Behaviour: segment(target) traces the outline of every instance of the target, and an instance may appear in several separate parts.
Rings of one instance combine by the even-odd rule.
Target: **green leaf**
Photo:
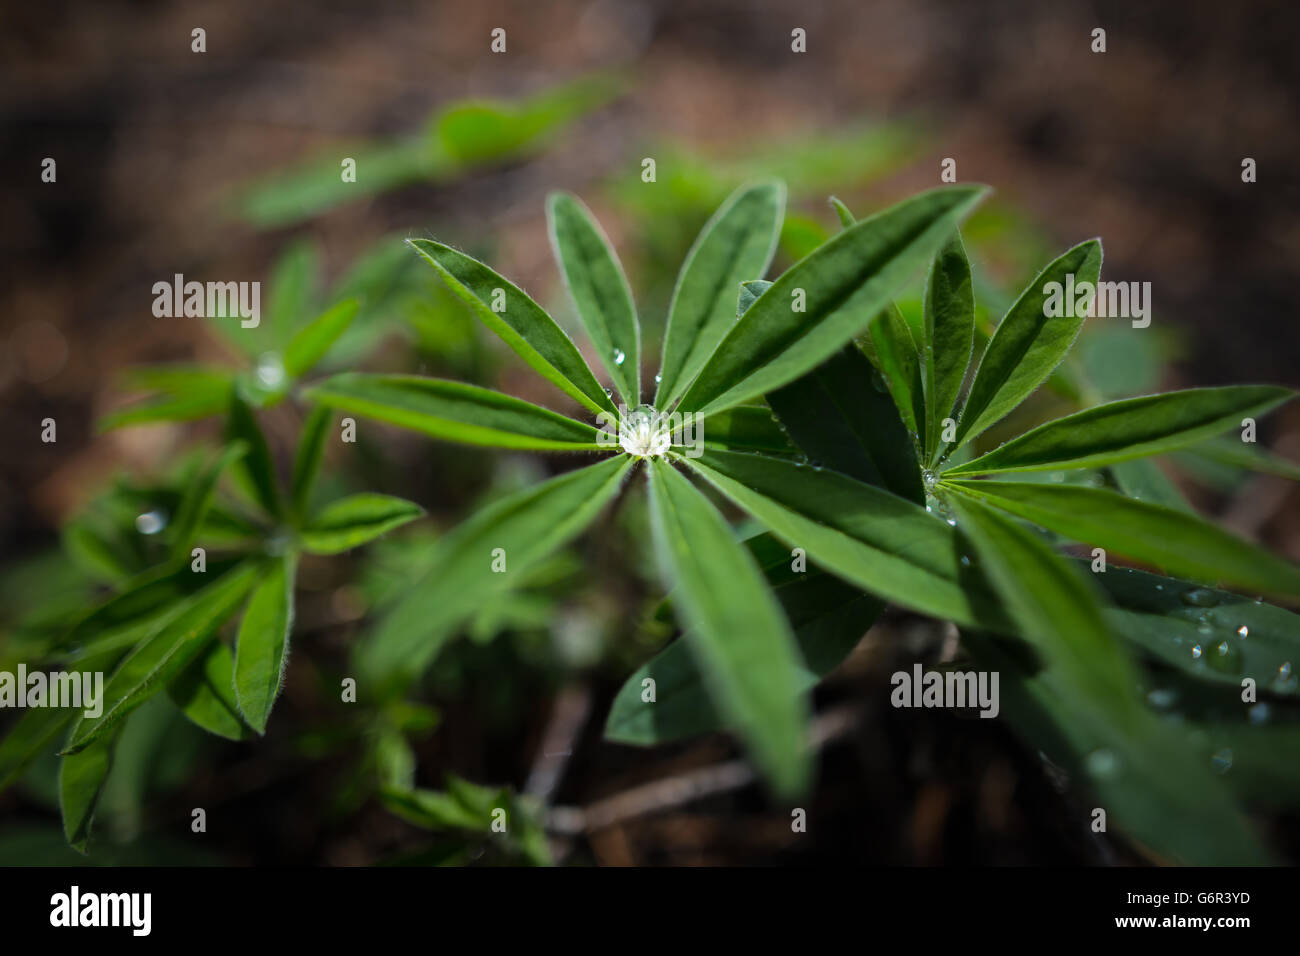
[[[740,284],[740,290],[738,294],[736,310],[736,317],[743,315],[764,292],[773,285],[772,281],[760,280],[748,280]]]
[[[1041,536],[976,501],[960,498],[950,501],[962,533],[974,546],[976,558],[1025,638],[1042,651],[1050,664],[1058,667],[1063,679],[1093,699],[1106,701],[1111,715],[1120,726],[1132,726],[1139,708],[1136,698],[1137,676],[1106,623],[1097,590],[1075,567],[1059,556]]]
[[[1185,451],[1185,455],[1194,456],[1236,468],[1276,475],[1295,481],[1300,481],[1300,466],[1253,443],[1243,442],[1238,435],[1229,435],[1205,441]]]
[[[1191,514],[1168,507],[1137,501],[1106,489],[1038,483],[954,480],[942,486],[974,497],[1075,540],[1160,567],[1170,573],[1207,583],[1219,582],[1261,594],[1300,595],[1300,568],[1240,539]]]
[[[977,458],[946,470],[948,476],[1052,470],[1101,466],[1176,450],[1226,430],[1244,418],[1261,415],[1297,394],[1289,389],[1271,386],[1230,386],[1190,389],[1111,402],[1047,422]]]
[[[299,521],[308,513],[312,491],[320,466],[327,437],[335,417],[334,410],[324,405],[318,405],[312,409],[302,427],[293,465],[291,481],[291,508],[294,518]]]
[[[242,718],[236,698],[234,684],[234,658],[229,647],[223,641],[213,641],[206,650],[168,685],[168,695],[189,720],[204,730],[227,739],[238,741],[250,736],[248,727]]]
[[[917,437],[913,442],[919,450],[919,438],[925,427],[922,370],[915,342],[906,321],[897,308],[891,302],[879,320],[873,323],[868,330],[868,338],[876,363],[908,434]]]
[[[264,735],[271,710],[281,688],[293,624],[296,557],[290,553],[272,560],[253,592],[238,632],[234,662],[234,691],[239,711],[250,726],[260,734]]]
[[[680,403],[681,410],[711,412],[738,404],[788,383],[835,353],[879,314],[913,272],[920,268],[953,232],[960,220],[986,193],[985,187],[951,186],[925,192],[845,229],[787,271],[753,304],[724,337]],[[804,311],[794,312],[798,290],[805,292]]]
[[[707,686],[689,648],[690,640],[683,637],[668,646],[629,677],[615,697],[605,727],[605,738],[620,743],[646,746],[663,743],[722,729],[723,724],[710,700]],[[812,566],[780,583],[773,582],[773,573],[767,576],[793,630],[804,665],[798,670],[800,689],[809,689],[844,660],[877,618],[883,606],[880,601]],[[655,701],[642,701],[644,679],[654,679]],[[787,567],[791,560],[789,550],[781,547],[782,560]]]
[[[1240,687],[1243,677],[1253,678],[1261,691],[1290,696],[1300,695],[1300,680],[1293,669],[1300,665],[1300,614],[1224,591],[1202,587],[1192,582],[1160,576],[1137,570],[1114,567],[1094,577],[1117,606],[1106,613],[1114,631],[1153,657],[1201,680]]]
[[[665,460],[651,458],[649,465],[652,528],[662,573],[675,587],[675,605],[688,629],[686,639],[729,726],[739,734],[777,793],[792,797],[807,788],[811,774],[811,757],[807,735],[808,702],[799,674],[801,663],[791,629],[752,556],[733,539],[730,527],[705,496]]]
[[[359,493],[334,501],[327,505],[306,524],[301,533],[302,548],[313,554],[337,554],[362,545],[390,531],[422,516],[426,512],[418,505],[396,497],[375,493]]]
[[[234,475],[243,487],[271,517],[278,517],[281,513],[279,486],[271,453],[265,437],[258,424],[248,403],[236,393],[230,397],[229,414],[226,430],[226,439],[228,443],[242,442],[246,447],[246,453],[235,462]]]
[[[941,438],[943,420],[951,415],[961,390],[972,354],[975,322],[974,311],[975,304],[970,266],[960,235],[956,235],[934,258],[927,280],[923,308],[924,328],[922,360],[926,415],[924,444],[930,464],[936,460],[943,445]]]
[[[285,348],[283,360],[286,373],[291,378],[299,378],[319,362],[348,327],[357,314],[359,303],[350,298],[334,305],[296,333]]]
[[[884,488],[921,505],[925,499],[914,446],[891,397],[874,384],[879,376],[856,345],[849,345],[801,378],[767,395],[769,403],[790,435],[811,460],[863,482]]]
[[[596,428],[514,397],[480,387],[452,381],[415,376],[360,373],[344,373],[324,380],[306,391],[306,398],[324,405],[404,427],[442,440],[493,447],[539,450],[602,450]]]
[[[97,431],[104,432],[123,427],[169,421],[191,421],[221,413],[229,403],[234,377],[225,371],[217,373],[199,369],[169,368],[165,375],[160,369],[149,387],[161,388],[162,393],[105,416],[97,422]],[[176,378],[163,384],[173,374]]]
[[[779,422],[775,418],[770,407],[759,405],[740,405],[708,416],[699,423],[699,430],[709,446],[741,450],[790,455],[797,453]]]
[[[530,569],[583,531],[615,495],[632,461],[624,455],[561,475],[492,503],[436,542],[428,571],[407,589],[406,596],[380,622],[358,647],[360,669],[372,680],[402,682],[422,672],[461,623],[525,580]],[[505,571],[493,571],[494,563]]]
[[[65,836],[69,845],[82,854],[86,853],[95,811],[110,770],[115,742],[111,737],[104,737],[78,753],[63,757],[60,763],[58,780],[60,805]]]
[[[1076,284],[1086,281],[1094,286],[1099,279],[1102,257],[1101,242],[1093,239],[1076,246],[1048,265],[1025,289],[1003,318],[984,352],[960,417],[954,447],[959,447],[974,438],[1009,413],[1042,384],[1064,359],[1079,333],[1085,317],[1081,315],[1045,316],[1045,307],[1050,295],[1044,289],[1048,282],[1066,283],[1068,274],[1073,274]],[[1062,312],[1078,312],[1075,308],[1063,308]]]
[[[297,240],[276,261],[269,280],[270,291],[265,325],[257,330],[268,338],[272,348],[281,349],[289,340],[293,329],[312,309],[317,296],[321,266],[320,248],[311,240]],[[244,342],[250,342],[246,336],[233,334],[231,338]],[[335,163],[335,179],[338,167]]]
[[[857,221],[855,216],[843,202],[836,197],[831,196],[829,202],[835,211],[842,227],[846,229],[853,225]]]
[[[1002,711],[1029,745],[1063,768],[1070,778],[1087,780],[1093,792],[1088,805],[1106,808],[1108,825],[1126,833],[1160,861],[1194,865],[1256,865],[1268,862],[1268,855],[1225,789],[1225,779],[1217,775],[1179,725],[1163,723],[1142,712],[1137,727],[1118,723],[1110,698],[1100,700],[1080,690],[1059,667],[1045,667],[1031,674],[1022,662],[984,635],[966,632],[962,639],[975,653],[980,666],[999,671]],[[1092,821],[1080,808],[1077,825],[1082,828]]]
[[[829,571],[879,597],[918,611],[964,623],[1003,628],[1007,621],[985,591],[965,578],[956,532],[941,519],[912,502],[838,473],[762,456],[708,450],[699,458],[685,463],[790,546],[803,548],[810,558]]]
[[[159,628],[133,649],[104,684],[102,713],[96,718],[79,717],[63,753],[76,753],[100,738],[129,713],[166,685],[202,651],[218,627],[234,612],[253,583],[260,569],[255,562],[245,562],[184,601],[176,614],[165,619]]]
[[[609,241],[586,206],[571,194],[557,193],[548,197],[547,214],[553,251],[581,321],[610,376],[629,408],[640,406],[640,331],[631,291],[621,265]]]
[[[1119,490],[1128,497],[1194,513],[1193,508],[1174,482],[1150,459],[1136,459],[1111,465],[1109,470]]]
[[[670,409],[704,366],[722,338],[735,323],[735,290],[741,283],[762,277],[769,267],[779,235],[785,200],[785,186],[778,182],[765,182],[739,187],[705,224],[687,255],[676,282],[665,333],[659,383],[654,402],[656,408]]]
[[[79,711],[65,708],[29,708],[9,729],[9,733],[0,744],[0,792],[21,778],[33,761],[42,755],[55,752],[58,748],[56,740],[74,719]],[[116,651],[100,653],[78,662],[76,669],[83,674],[93,674],[112,667],[119,655]]]
[[[177,509],[176,517],[169,525],[167,531],[174,561],[187,561],[196,536],[201,528],[211,506],[216,485],[224,471],[247,452],[247,445],[241,441],[236,441],[217,453],[212,463],[187,484]]]
[[[596,378],[574,344],[547,313],[520,289],[482,263],[446,245],[430,240],[409,240],[412,247],[437,270],[452,291],[470,306],[479,319],[502,339],[535,371],[592,412],[618,410]],[[505,311],[492,310],[497,289]]]

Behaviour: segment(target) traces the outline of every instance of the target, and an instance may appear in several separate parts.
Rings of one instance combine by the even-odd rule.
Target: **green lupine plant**
[[[226,441],[210,462],[189,477],[173,514],[146,512],[137,521],[138,530],[162,538],[163,559],[126,579],[111,598],[86,613],[40,649],[40,658],[77,671],[107,671],[98,715],[53,708],[28,711],[0,746],[0,788],[14,782],[32,761],[64,735],[58,785],[66,839],[84,853],[98,797],[109,772],[114,745],[123,724],[137,708],[163,691],[199,727],[232,741],[263,733],[281,686],[293,626],[295,574],[300,554],[334,555],[354,548],[422,515],[422,508],[386,494],[359,493],[313,508],[312,493],[333,416],[326,409],[314,409],[304,424],[288,489],[280,488],[269,448],[248,404],[236,388],[228,396]],[[220,481],[227,476],[243,498],[234,508],[213,504]],[[222,629],[233,629],[233,644],[221,638]]]
[[[1155,713],[1141,693],[1166,665],[1199,688],[1252,675],[1266,694],[1295,695],[1288,662],[1300,646],[1296,616],[1204,585],[1296,599],[1300,570],[1181,509],[1132,497],[1134,461],[1203,443],[1293,397],[1287,389],[1262,386],[1197,389],[1113,402],[1065,417],[972,458],[979,437],[1031,395],[1061,365],[1084,317],[1046,317],[1047,282],[1099,279],[1102,245],[1085,241],[1049,264],[1009,309],[971,371],[975,333],[971,271],[956,228],[984,191],[965,185],[927,192],[859,222],[838,206],[845,229],[771,282],[764,280],[782,215],[782,187],[765,182],[737,190],[703,229],[677,278],[654,393],[641,376],[639,319],[617,257],[585,206],[569,195],[548,202],[553,248],[579,318],[622,402],[618,407],[567,336],[537,302],[482,263],[432,239],[411,243],[473,311],[536,371],[602,422],[618,418],[620,444],[612,449],[596,426],[484,388],[427,378],[349,373],[325,380],[307,393],[322,405],[415,429],[437,439],[504,448],[608,454],[606,460],[563,474],[487,507],[437,543],[431,569],[357,650],[360,673],[392,691],[408,686],[475,609],[507,590],[528,568],[596,522],[637,467],[647,488],[655,550],[683,636],[630,677],[608,716],[609,739],[646,745],[723,727],[739,735],[778,796],[798,795],[810,781],[807,692],[847,654],[887,603],[956,623],[975,661],[1005,674],[1008,714],[1022,734],[1088,782],[1123,831],[1158,856],[1191,862],[1258,861],[1266,856],[1204,749],[1206,739]],[[1085,543],[1180,576],[1182,580],[1116,567],[1091,577],[1053,547],[1056,540]],[[907,279],[930,262],[919,338],[890,301]],[[766,531],[741,543],[704,485],[748,514]],[[703,447],[691,450],[663,424],[671,413],[703,415]],[[802,550],[812,564],[797,570],[790,549]],[[1208,635],[1182,648],[1189,626]],[[1269,779],[1266,756],[1249,776]],[[1258,627],[1262,640],[1235,644]],[[1171,608],[1159,595],[1183,595]]]

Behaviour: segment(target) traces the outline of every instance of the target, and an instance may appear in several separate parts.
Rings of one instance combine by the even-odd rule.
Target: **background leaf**
[[[332,502],[315,515],[301,531],[302,548],[314,554],[337,554],[366,543],[423,515],[425,510],[413,503],[396,497],[374,493],[359,493]]]

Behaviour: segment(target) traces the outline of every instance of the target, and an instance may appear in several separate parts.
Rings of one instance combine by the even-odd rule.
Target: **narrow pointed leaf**
[[[540,450],[600,450],[596,428],[506,394],[458,382],[415,376],[360,373],[345,373],[324,380],[306,391],[306,397],[320,404],[408,428],[441,440],[492,447]]]
[[[954,186],[928,191],[857,223],[819,247],[776,280],[727,333],[680,403],[681,410],[710,412],[738,404],[788,383],[832,355],[863,329],[889,304],[897,290],[948,239],[960,220],[985,194],[985,187]],[[794,311],[802,289],[804,311]]]
[[[679,273],[670,306],[655,407],[670,409],[698,374],[735,320],[736,288],[743,282],[761,278],[769,267],[779,236],[785,200],[785,186],[777,181],[739,187],[702,228]]]
[[[337,554],[362,545],[390,531],[422,516],[425,512],[420,506],[400,498],[376,493],[359,493],[335,501],[326,506],[309,521],[301,532],[302,547],[307,551],[316,554]]]
[[[174,519],[169,525],[167,531],[171,541],[173,560],[185,560],[211,506],[214,492],[220,477],[229,466],[247,453],[248,447],[243,441],[235,441],[219,452],[212,463],[204,469],[186,486]]]
[[[1137,675],[1106,623],[1099,593],[1077,568],[1056,553],[1041,536],[979,502],[958,497],[950,502],[962,533],[974,546],[975,556],[1025,638],[1042,651],[1050,665],[1058,667],[1069,683],[1094,700],[1107,700],[1113,716],[1122,727],[1135,724],[1139,707],[1136,699]]]
[[[741,405],[708,416],[698,421],[698,431],[709,446],[744,451],[752,451],[793,456],[798,451],[791,443],[781,425],[775,418],[771,409],[761,405]]]
[[[1106,613],[1114,631],[1153,657],[1203,681],[1240,686],[1245,676],[1254,679],[1260,692],[1291,696],[1300,695],[1300,677],[1294,670],[1300,663],[1300,614],[1233,593],[1133,569],[1114,567],[1094,577],[1116,605]]]
[[[791,629],[752,556],[735,541],[725,520],[700,491],[663,459],[650,460],[651,523],[662,573],[675,587],[675,605],[687,628],[686,638],[722,714],[743,740],[777,793],[791,797],[806,788],[811,772],[807,724],[806,682],[800,679],[801,662]]]
[[[1176,450],[1217,434],[1238,424],[1243,417],[1257,417],[1295,396],[1294,390],[1273,386],[1232,386],[1189,389],[1111,402],[1047,422],[977,458],[947,470],[949,476],[1096,467]]]
[[[1067,284],[1067,275],[1073,274],[1076,285],[1085,281],[1094,285],[1099,280],[1103,248],[1098,240],[1089,240],[1071,249],[1048,265],[1025,289],[1003,318],[986,347],[959,420],[954,448],[974,438],[1009,413],[1042,384],[1064,359],[1082,327],[1084,316],[1067,314],[1049,318],[1045,313],[1050,294],[1044,287],[1051,282]],[[1070,304],[1061,311],[1068,314],[1079,311]]]
[[[964,579],[961,547],[953,528],[917,504],[835,472],[813,468],[770,457],[709,450],[701,458],[685,460],[687,464],[791,547],[800,547],[823,568],[881,598],[915,610],[967,624],[1004,628],[1008,623],[984,590]]]
[[[166,619],[156,632],[144,639],[122,662],[105,682],[102,714],[94,718],[82,716],[77,722],[64,752],[75,754],[114,728],[122,718],[163,688],[201,652],[218,627],[235,612],[259,573],[259,566],[252,561],[238,566],[186,600],[178,613]]]
[[[843,202],[836,197],[832,196],[829,201],[836,213],[842,227],[847,228],[851,226],[857,221],[855,216]]]
[[[299,378],[317,364],[346,330],[357,314],[359,303],[352,298],[334,305],[296,333],[285,348],[283,360],[286,373],[292,378]]]
[[[1076,541],[1104,548],[1107,552],[1147,562],[1173,574],[1206,583],[1220,583],[1256,593],[1300,597],[1300,568],[1232,535],[1214,525],[1184,511],[1134,500],[1109,490],[1079,486],[1015,482],[955,480],[944,485],[1029,520]]]
[[[563,193],[550,195],[547,205],[548,221],[553,250],[580,319],[616,387],[630,408],[640,406],[640,331],[631,291],[621,265],[609,241],[588,209],[574,196]]]
[[[769,394],[767,400],[790,435],[811,460],[870,485],[881,487],[921,505],[925,501],[915,449],[896,407],[888,393],[876,385],[877,373],[856,345],[849,345],[797,380]]]
[[[60,762],[58,781],[60,806],[65,836],[69,845],[82,854],[86,853],[96,808],[111,767],[115,741],[110,737],[104,737],[80,752],[63,757]]]
[[[318,405],[312,409],[303,425],[295,455],[291,480],[291,508],[294,519],[301,520],[308,512],[312,491],[320,466],[326,442],[335,417],[334,410],[324,405]]]
[[[935,257],[928,275],[923,307],[924,328],[922,359],[926,414],[924,447],[929,457],[940,452],[943,420],[952,415],[971,359],[974,335],[974,297],[970,266],[960,235],[956,235]]]
[[[709,697],[708,688],[685,637],[670,644],[627,679],[614,699],[605,727],[605,738],[620,743],[649,746],[726,728]],[[874,622],[884,605],[878,599],[813,567],[778,584],[768,577],[790,623],[804,664],[799,671],[800,689],[809,689],[844,660]],[[646,677],[655,680],[655,701],[646,703],[642,697]],[[784,565],[790,564],[789,549],[782,549]]]
[[[191,722],[210,733],[235,741],[244,740],[250,736],[250,730],[241,715],[236,698],[234,686],[234,658],[230,649],[223,641],[212,641],[206,650],[171,682],[167,689],[169,697]]]
[[[970,633],[962,635],[982,667],[999,671],[1002,711],[1033,750],[1043,752],[1073,780],[1087,780],[1092,792],[1089,805],[1106,808],[1108,825],[1132,838],[1159,861],[1195,865],[1257,865],[1268,862],[1268,854],[1225,788],[1225,780],[1210,769],[1210,762],[1180,726],[1155,720],[1145,713],[1135,728],[1118,723],[1110,699],[1099,700],[1081,691],[1061,668],[1049,666],[1030,673],[1026,666],[985,635]],[[1090,818],[1082,817],[1079,826],[1086,826]]]
[[[1111,465],[1109,469],[1118,489],[1128,497],[1194,513],[1194,509],[1175,483],[1150,459],[1136,459]]]
[[[361,671],[377,682],[401,683],[423,670],[461,623],[520,584],[531,568],[570,541],[591,524],[617,492],[632,460],[620,455],[607,461],[559,476],[504,498],[479,512],[437,542],[430,568],[408,593],[379,623],[358,648]]]
[[[234,463],[233,473],[243,487],[262,507],[270,516],[279,517],[282,507],[277,476],[269,447],[248,403],[238,395],[231,395],[226,432],[227,442],[242,442],[246,447],[246,453]]]
[[[294,615],[294,589],[296,558],[290,553],[274,560],[266,568],[250,599],[238,632],[233,669],[235,698],[240,712],[249,725],[260,734],[264,734],[270,713],[282,685]]]
[[[1239,434],[1232,434],[1202,442],[1184,452],[1185,456],[1194,456],[1232,467],[1280,476],[1295,481],[1300,481],[1300,465],[1255,444],[1242,441]]]
[[[480,320],[499,336],[534,370],[592,412],[617,411],[615,405],[593,374],[573,342],[545,311],[524,292],[482,263],[446,245],[430,240],[409,240],[412,247],[437,270],[452,291],[468,304]],[[493,311],[494,300],[504,301],[504,312]]]
[[[891,303],[880,318],[870,326],[867,336],[876,364],[909,435],[920,437],[924,429],[924,388],[920,358],[910,329],[896,306]],[[919,448],[920,441],[912,441]]]

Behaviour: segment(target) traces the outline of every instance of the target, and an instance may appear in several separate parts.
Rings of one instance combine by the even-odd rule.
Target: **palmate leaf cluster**
[[[419,575],[355,646],[353,674],[370,700],[398,702],[449,641],[582,533],[606,524],[621,493],[645,494],[658,572],[682,635],[631,675],[609,709],[607,739],[646,746],[719,729],[735,733],[779,800],[795,799],[811,785],[810,690],[843,660],[888,605],[955,623],[971,667],[1000,672],[1004,715],[1029,744],[1067,770],[1116,828],[1157,858],[1193,863],[1258,862],[1268,858],[1242,807],[1300,800],[1293,708],[1300,617],[1251,597],[1300,598],[1300,569],[1198,517],[1161,482],[1150,456],[1217,449],[1217,457],[1286,472],[1225,434],[1294,396],[1274,386],[1203,388],[1112,401],[1045,423],[990,449],[980,439],[1044,384],[1068,355],[1085,318],[1046,316],[1047,284],[1100,278],[1101,242],[1085,241],[1046,265],[987,337],[976,328],[973,274],[957,228],[987,190],[966,184],[927,191],[860,221],[836,202],[843,229],[770,282],[766,278],[783,224],[784,186],[767,180],[739,188],[704,226],[677,276],[656,375],[648,376],[636,303],[616,253],[588,209],[572,195],[554,195],[546,207],[557,264],[603,376],[540,304],[484,263],[434,239],[410,242],[449,290],[538,374],[583,411],[577,418],[477,385],[423,376],[347,372],[310,383],[299,395],[312,404],[287,490],[281,488],[253,408],[276,403],[345,330],[356,308],[344,302],[275,344],[290,379],[268,393],[246,378],[221,377],[209,394],[176,388],[164,401],[202,398],[189,416],[224,414],[227,443],[186,489],[167,534],[168,555],[46,647],[46,656],[109,672],[104,715],[93,721],[34,711],[0,745],[0,782],[11,783],[37,752],[62,742],[61,799],[69,841],[83,847],[122,718],[164,688],[197,725],[234,739],[265,730],[290,642],[297,554],[346,551],[420,515],[418,505],[373,493],[311,508],[312,483],[338,414],[390,423],[442,441],[506,449],[600,457],[494,501],[430,545]],[[416,789],[407,755],[383,774],[382,797],[394,811],[425,826],[483,831],[486,792],[454,780],[446,794]],[[644,405],[657,414],[699,415],[704,443],[641,456],[603,441],[596,424]],[[194,540],[217,529],[240,542],[196,575],[189,563]],[[893,302],[917,273],[926,276],[921,322],[909,322]],[[537,862],[546,858],[527,805],[501,794],[528,824],[514,852]],[[1073,542],[1163,573],[1078,561],[1061,549]],[[237,515],[212,499],[223,472],[254,507]],[[1262,703],[1249,709],[1240,696],[1243,678],[1256,681]],[[762,531],[742,537],[730,518],[744,513]]]
[[[977,356],[971,269],[956,228],[985,190],[963,185],[926,192],[859,222],[839,203],[844,230],[769,283],[764,278],[781,225],[783,190],[768,181],[738,189],[704,227],[678,275],[654,387],[642,379],[640,319],[617,256],[589,211],[573,196],[556,195],[547,203],[553,248],[576,312],[615,391],[608,391],[558,324],[522,290],[481,262],[433,239],[411,242],[454,292],[531,367],[592,415],[619,414],[651,394],[654,410],[704,415],[702,455],[677,446],[643,459],[600,443],[594,425],[487,389],[434,379],[349,373],[319,383],[307,394],[322,405],[412,428],[438,439],[505,448],[606,454],[605,460],[560,475],[480,511],[438,543],[432,567],[357,651],[360,671],[398,691],[428,665],[474,610],[508,590],[529,567],[597,522],[629,480],[647,490],[656,555],[683,636],[630,677],[608,716],[609,739],[647,745],[721,727],[738,734],[777,795],[791,798],[809,785],[808,692],[852,647],[887,603],[957,623],[977,666],[1002,672],[1009,716],[1024,736],[1085,779],[1118,828],[1159,856],[1186,861],[1258,861],[1265,855],[1241,812],[1233,784],[1274,776],[1271,749],[1249,732],[1290,734],[1288,727],[1246,727],[1244,703],[1225,727],[1254,765],[1227,779],[1215,773],[1207,748],[1225,735],[1158,714],[1147,702],[1155,661],[1202,687],[1253,678],[1265,696],[1294,697],[1290,667],[1300,640],[1296,616],[1204,585],[1293,600],[1300,595],[1300,570],[1181,508],[1132,495],[1148,456],[1197,447],[1294,397],[1272,385],[1193,389],[1111,402],[1049,422],[980,455],[971,452],[981,434],[1020,406],[1065,360],[1085,317],[1048,317],[1044,305],[1051,282],[1098,282],[1101,242],[1082,242],[1046,266],[1013,304]],[[1079,542],[1178,576],[1166,578],[1116,566],[1091,575],[1055,547]],[[927,265],[923,325],[914,331],[891,302],[905,282]],[[758,522],[766,532],[741,543],[715,501],[719,495]],[[789,573],[793,548],[814,562],[806,573]],[[506,568],[491,568],[495,553],[509,556]],[[1160,596],[1185,596],[1172,608]]]

